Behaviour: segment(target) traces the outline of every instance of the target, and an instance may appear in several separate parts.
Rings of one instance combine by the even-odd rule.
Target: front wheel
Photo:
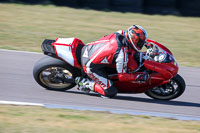
[[[34,67],[33,70],[33,75],[36,82],[43,87],[49,90],[64,91],[73,88],[76,84],[73,82],[75,77],[77,76],[78,72],[76,68],[74,68],[68,64],[63,61],[49,56],[45,56],[36,62]]]
[[[162,100],[169,100],[174,99],[182,95],[185,90],[185,82],[183,78],[178,74],[176,76],[171,79],[170,78],[170,82],[166,84],[156,87],[153,88],[148,90],[149,91],[145,92],[146,95],[152,98]]]

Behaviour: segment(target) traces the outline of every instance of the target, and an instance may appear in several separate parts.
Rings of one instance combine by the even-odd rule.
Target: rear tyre
[[[36,82],[43,87],[49,90],[62,91],[64,91],[72,88],[76,85],[74,81],[74,78],[78,76],[79,72],[78,69],[74,68],[70,65],[61,60],[49,56],[45,56],[36,62],[33,69],[33,75]]]
[[[174,99],[182,95],[185,90],[185,82],[183,78],[178,74],[176,76],[171,79],[170,78],[170,82],[166,84],[156,87],[153,88],[148,90],[149,91],[145,92],[146,95],[152,98],[162,100],[169,100]]]

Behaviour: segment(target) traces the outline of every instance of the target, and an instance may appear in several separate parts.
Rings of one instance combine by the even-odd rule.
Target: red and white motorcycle
[[[107,68],[106,70],[108,74],[110,79],[114,82],[118,90],[118,93],[144,93],[150,97],[155,99],[166,100],[170,100],[178,97],[184,93],[185,87],[185,82],[183,78],[178,74],[178,65],[171,51],[161,44],[152,40],[148,39],[147,42],[151,44],[149,49],[145,52],[141,53],[139,59],[139,66],[136,70],[129,73],[137,73],[145,71],[148,71],[149,75],[149,79],[144,83],[134,81],[124,82],[119,82],[115,68]],[[58,38],[55,40],[51,40],[45,39],[42,45],[42,49],[45,55],[49,55],[42,58],[36,62],[33,71],[33,75],[37,83],[49,90],[63,91],[68,90],[76,86],[74,79],[78,76],[87,76],[83,72],[81,65],[81,60],[80,56],[82,47],[85,45],[82,41],[76,38]]]

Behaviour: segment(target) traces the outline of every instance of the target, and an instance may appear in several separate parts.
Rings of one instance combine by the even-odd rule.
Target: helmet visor
[[[137,48],[140,50],[142,49],[146,41],[144,40],[139,40],[137,44]]]

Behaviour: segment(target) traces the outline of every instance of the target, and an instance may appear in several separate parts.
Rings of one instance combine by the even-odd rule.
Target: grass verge
[[[123,13],[108,11],[107,12],[101,11],[97,11],[85,9],[77,9],[65,7],[56,7],[52,5],[43,6],[41,5],[36,5],[10,4],[0,4],[0,48],[6,49],[10,49],[30,51],[35,51],[39,52],[41,51],[40,47],[41,43],[45,38],[54,39],[58,37],[76,37],[81,39],[85,43],[89,42],[94,41],[107,34],[112,33],[120,29],[126,29],[133,24],[138,24],[143,26],[147,30],[149,34],[149,38],[155,40],[164,44],[171,49],[178,61],[180,65],[189,66],[193,66],[200,67],[200,53],[199,55],[200,47],[199,43],[200,41],[200,18],[184,17],[169,16],[153,15],[147,15],[132,13]]]
[[[154,117],[144,116],[121,115],[117,115],[106,112],[81,111],[61,109],[49,109],[40,107],[22,106],[0,105],[0,133],[67,133],[65,132],[74,133],[100,133],[104,132],[115,133],[131,133],[135,132],[140,133],[170,133],[168,132],[175,133],[200,133],[200,121],[184,121]]]

